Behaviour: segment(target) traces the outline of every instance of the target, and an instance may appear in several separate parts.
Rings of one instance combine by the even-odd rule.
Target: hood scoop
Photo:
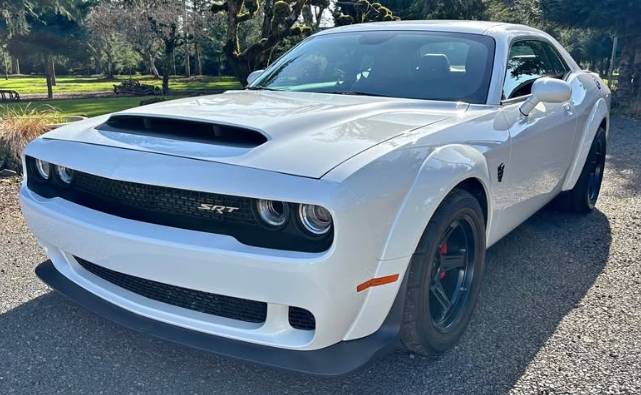
[[[265,135],[255,130],[240,127],[214,123],[180,119],[160,117],[135,115],[112,115],[107,121],[95,128],[97,130],[126,134],[193,142],[207,144],[220,145],[243,148],[253,148],[261,145],[268,141]]]

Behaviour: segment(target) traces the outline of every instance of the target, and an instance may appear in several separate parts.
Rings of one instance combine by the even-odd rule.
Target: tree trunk
[[[635,101],[641,101],[641,37],[638,37],[636,41],[636,47],[635,54],[636,54],[634,62],[633,83],[633,97]]]
[[[632,76],[634,67],[635,47],[635,43],[632,37],[627,37],[623,44],[619,69],[619,73],[617,89],[617,100],[620,105],[625,106],[628,104],[632,97]]]
[[[102,75],[103,71],[103,64],[101,59],[99,58],[101,57],[96,56],[95,59],[95,74],[100,75]]]
[[[47,94],[48,99],[53,99],[53,85],[52,68],[51,66],[53,61],[51,57],[47,57],[45,61],[45,63],[47,67],[45,67],[46,72],[46,76],[47,88],[48,96]]]
[[[148,57],[148,61],[149,73],[153,75],[155,78],[160,79],[160,75],[155,65],[155,61],[154,60],[153,55],[149,54]]]
[[[46,77],[47,83],[47,93],[48,91],[47,98],[49,99],[53,99],[53,87],[52,76],[49,74],[48,73]]]
[[[622,106],[627,106],[632,98],[632,77],[634,69],[634,63],[636,48],[636,42],[634,33],[636,28],[635,23],[635,16],[631,14],[626,22],[625,31],[625,37],[623,37],[623,43],[619,68],[619,73],[617,91],[617,102]]]
[[[17,58],[13,58],[12,61],[12,68],[13,74],[20,74],[20,66],[19,59]]]
[[[171,75],[177,75],[176,66],[175,55],[175,51],[172,50],[170,55],[171,65]]]
[[[202,75],[202,66],[200,54],[200,45],[196,42],[194,46],[195,52],[195,69],[196,75]]]
[[[9,68],[7,56],[6,51],[3,51],[3,64],[4,68],[5,80],[8,80]]]
[[[109,54],[107,56],[107,78],[111,80],[114,79],[115,79],[113,72],[113,65],[112,56],[113,55]]]
[[[633,97],[635,101],[640,102],[641,102],[641,65],[638,65],[634,73],[634,95]]]
[[[189,78],[191,75],[190,57],[189,46],[186,42],[184,45],[185,49],[185,77]]]
[[[424,19],[428,19],[429,15],[432,11],[431,4],[432,6],[432,2],[428,1],[425,1],[424,5],[422,8],[422,9],[421,13]]]
[[[172,59],[174,59],[173,54],[174,50],[168,48],[165,53],[163,64],[163,72],[162,91],[162,95],[165,96],[168,94],[169,86],[170,67],[171,65]]]
[[[55,62],[53,58],[51,58],[50,65],[50,73],[52,85],[55,86],[57,85],[55,67]]]

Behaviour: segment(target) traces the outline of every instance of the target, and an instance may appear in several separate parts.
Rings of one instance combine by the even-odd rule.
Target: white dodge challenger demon
[[[612,93],[597,74],[582,70],[561,45],[545,32],[521,25],[464,21],[410,21],[371,23],[328,29],[305,39],[266,69],[250,74],[247,89],[157,103],[89,119],[55,129],[31,142],[23,152],[25,178],[20,193],[23,215],[49,259],[36,267],[37,276],[51,287],[91,311],[127,327],[185,345],[244,360],[317,375],[332,376],[351,372],[399,348],[426,355],[452,349],[468,325],[482,285],[486,249],[549,203],[575,213],[587,213],[594,209],[602,182]]]

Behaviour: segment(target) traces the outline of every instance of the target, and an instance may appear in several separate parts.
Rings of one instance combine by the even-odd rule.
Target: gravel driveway
[[[141,393],[160,394],[274,394],[327,393],[358,394],[641,394],[641,196],[641,122],[617,118],[613,121],[606,176],[597,211],[584,217],[543,210],[489,250],[487,275],[478,309],[464,338],[455,350],[437,359],[398,353],[357,374],[339,379],[320,379],[240,363],[144,336],[117,326],[87,312],[52,293],[34,276],[33,267],[46,259],[22,220],[17,201],[18,179],[0,179],[0,394],[100,393],[119,394]]]

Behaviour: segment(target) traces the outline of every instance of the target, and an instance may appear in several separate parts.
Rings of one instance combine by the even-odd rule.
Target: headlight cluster
[[[35,159],[33,163],[36,171],[35,173],[41,182],[45,182],[49,181],[52,177],[59,181],[64,185],[70,185],[73,180],[74,175],[73,170],[68,168],[50,163],[39,159]]]
[[[307,234],[311,236],[318,237],[325,235],[331,230],[333,222],[329,210],[321,206],[308,204],[297,204],[278,201],[266,200],[260,200],[256,201],[256,211],[259,218],[265,226],[274,229],[282,228],[289,220],[294,221]]]

